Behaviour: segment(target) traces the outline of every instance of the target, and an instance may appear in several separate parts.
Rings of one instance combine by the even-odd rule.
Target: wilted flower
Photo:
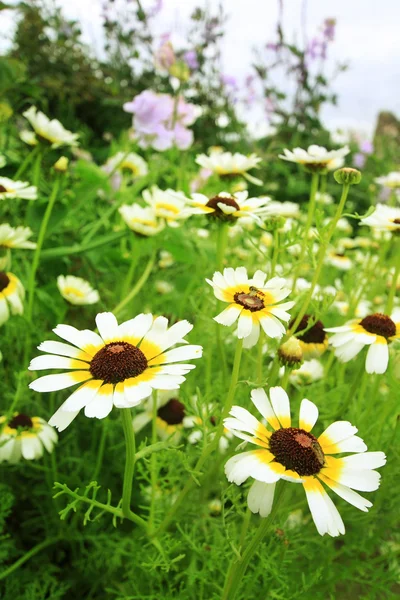
[[[27,460],[33,460],[41,458],[45,448],[50,454],[58,440],[57,432],[46,421],[39,417],[31,417],[25,414],[19,413],[15,413],[10,420],[4,416],[0,417],[0,463],[6,461],[14,464],[20,461],[21,457]]]
[[[0,200],[15,198],[20,198],[30,200],[37,200],[37,188],[34,186],[30,186],[28,182],[14,181],[5,177],[0,177]]]
[[[96,316],[96,323],[99,334],[88,330],[79,330],[67,325],[58,325],[53,332],[71,344],[49,341],[45,341],[38,347],[41,351],[50,353],[34,358],[28,368],[33,371],[52,369],[67,369],[67,373],[42,376],[31,383],[30,388],[39,392],[57,391],[83,383],[61,406],[48,422],[62,432],[84,407],[86,417],[104,418],[110,413],[113,407],[124,408],[135,406],[151,395],[153,389],[177,389],[185,380],[185,376],[195,366],[180,361],[201,358],[203,347],[195,345],[181,345],[171,350],[176,344],[184,344],[184,337],[194,328],[187,320],[179,321],[168,329],[168,319],[161,316],[155,318],[150,314],[141,314],[119,325],[113,313],[101,313]]]
[[[62,295],[65,300],[74,305],[87,305],[97,303],[99,300],[99,296],[98,291],[93,289],[89,282],[81,278],[70,275],[65,276],[61,275],[57,278],[57,285],[61,295]]]
[[[36,107],[31,106],[30,108],[23,113],[23,115],[29,122],[32,126],[35,132],[37,141],[44,141],[51,144],[51,148],[57,148],[64,145],[75,146],[78,144],[78,140],[79,134],[75,134],[64,128],[62,124],[57,119],[50,120],[44,113],[37,111]],[[29,141],[27,143],[33,144],[33,138]],[[27,141],[27,135],[24,141]]]

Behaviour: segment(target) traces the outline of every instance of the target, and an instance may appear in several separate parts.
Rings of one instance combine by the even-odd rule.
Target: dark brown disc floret
[[[19,429],[28,430],[33,428],[33,423],[32,419],[28,416],[24,414],[20,413],[20,414],[15,415],[8,424],[8,428],[9,427],[13,429]]]
[[[388,316],[384,314],[380,313],[374,313],[376,314],[369,315],[360,321],[360,325],[368,332],[374,334],[379,335],[387,339],[395,335],[396,333],[396,325],[392,319]]]
[[[147,360],[144,354],[138,347],[123,341],[118,341],[107,344],[95,354],[90,364],[90,372],[94,378],[109,383],[115,384],[123,381],[126,379],[138,376],[145,371],[148,365]]]
[[[301,476],[309,476],[317,474],[324,465],[324,454],[320,445],[315,437],[310,433],[302,429],[289,427],[277,430],[270,436],[270,451],[275,457],[275,461],[281,464],[287,469],[294,471]]]
[[[304,315],[294,333],[295,333],[297,338],[305,343],[324,343],[326,336],[323,323],[318,320],[306,331],[303,334],[297,335],[297,333],[307,329],[311,316],[312,315]],[[289,330],[295,321],[293,319],[289,325]]]
[[[0,292],[7,288],[10,282],[10,278],[8,276],[5,272],[0,272]]]
[[[209,213],[209,216],[217,218],[224,221],[231,221],[235,219],[231,214],[225,214],[218,205],[223,204],[230,207],[235,208],[236,212],[240,210],[240,206],[238,204],[232,196],[215,196],[207,202],[206,206],[213,209],[214,211],[213,213]]]
[[[0,185],[0,193],[8,192],[7,191],[7,189],[2,185]]]
[[[165,421],[169,425],[178,425],[182,423],[185,415],[185,408],[183,404],[176,398],[172,398],[163,406],[158,409],[157,413],[158,417]]]

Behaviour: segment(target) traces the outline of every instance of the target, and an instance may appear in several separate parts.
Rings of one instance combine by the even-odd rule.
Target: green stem
[[[116,315],[121,312],[124,307],[138,294],[141,289],[145,284],[149,277],[153,268],[156,256],[156,250],[154,250],[150,257],[150,258],[142,275],[138,280],[136,284],[129,293],[112,311]]]
[[[260,331],[260,334],[257,346],[257,384],[262,386],[263,380],[263,346],[264,340],[263,331]]]
[[[43,250],[42,255],[41,255],[43,259],[49,259],[61,256],[67,256],[73,254],[81,254],[98,248],[104,245],[109,245],[113,242],[119,240],[124,237],[131,233],[128,231],[123,231],[121,232],[115,233],[102,237],[91,243],[86,245],[79,245],[64,247],[51,248]]]
[[[39,146],[35,146],[29,153],[24,160],[17,171],[14,176],[14,180],[18,180],[18,178],[20,178],[27,168],[32,161],[35,156],[38,152],[40,148]]]
[[[344,184],[340,201],[335,215],[331,222],[326,235],[320,246],[318,254],[317,264],[311,284],[311,285],[304,299],[303,304],[292,326],[288,331],[283,341],[286,341],[297,329],[308,308],[310,302],[321,273],[327,248],[334,232],[338,221],[343,211],[350,186],[349,184]]]
[[[229,229],[229,225],[226,223],[221,223],[218,228],[217,239],[217,250],[216,263],[216,267],[218,271],[222,271],[224,262],[224,256],[228,238]]]
[[[204,447],[203,451],[194,468],[194,472],[199,472],[210,455],[217,448],[224,429],[224,425],[223,420],[230,412],[233,402],[239,375],[243,343],[243,340],[238,340],[236,348],[231,380],[229,389],[221,416],[221,419],[212,441],[209,445]],[[195,486],[194,478],[190,478],[187,482],[154,535],[158,537],[162,533],[166,530],[169,525],[174,518],[176,513],[189,491]]]
[[[279,233],[278,229],[275,229],[273,233],[273,252],[271,262],[271,270],[270,275],[271,279],[274,276],[278,258],[279,250]]]
[[[303,238],[299,257],[296,269],[293,278],[293,282],[292,291],[294,292],[296,288],[296,283],[299,276],[300,269],[302,268],[308,244],[308,234],[313,222],[315,209],[315,199],[316,193],[318,189],[319,179],[319,173],[313,173],[312,176],[309,200],[308,209],[307,219],[304,231],[303,232]]]
[[[150,470],[151,492],[150,512],[148,521],[149,531],[153,530],[154,523],[155,503],[156,496],[157,478],[157,457],[155,453],[152,453],[150,461]],[[153,401],[152,430],[152,438],[151,436],[152,445],[155,445],[157,441],[157,412],[158,408],[157,401],[157,393],[155,390],[153,393]]]
[[[54,538],[49,538],[33,547],[7,569],[0,573],[0,580],[3,580],[38,553],[47,547],[61,541],[61,537],[52,537]]]
[[[399,240],[395,238],[394,240],[395,254],[395,267],[387,301],[386,309],[386,313],[389,317],[393,310],[394,300],[397,288],[397,284],[400,273],[400,244]]]
[[[60,185],[60,176],[57,176],[46,208],[39,232],[37,244],[34,255],[31,269],[28,284],[28,303],[26,316],[29,323],[31,322],[32,317],[35,289],[36,273],[39,265],[42,246],[45,238],[46,232],[52,211],[56,200]]]
[[[283,490],[283,482],[278,482],[277,486],[278,490],[274,502],[274,506],[270,514],[267,518],[263,518],[261,523],[253,538],[244,551],[240,558],[232,561],[226,577],[224,588],[222,593],[221,600],[233,600],[239,590],[239,587],[247,569],[249,563],[254,554],[259,550],[260,544],[271,528],[272,522],[281,503]]]
[[[135,464],[135,437],[132,422],[131,411],[128,407],[127,409],[121,409],[121,415],[126,447],[126,456],[124,476],[122,502],[122,512],[125,518],[130,518],[131,511],[130,507],[131,503],[132,490],[132,486]]]
[[[290,374],[292,369],[285,367],[284,375],[283,375],[280,386],[286,391],[288,383]]]
[[[106,419],[101,423],[102,428],[101,433],[99,445],[96,451],[97,455],[95,469],[92,478],[93,481],[97,481],[98,476],[100,472],[103,460],[106,439],[107,437],[107,421]]]

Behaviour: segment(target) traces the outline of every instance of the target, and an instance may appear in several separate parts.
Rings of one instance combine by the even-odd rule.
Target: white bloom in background
[[[51,148],[57,148],[64,145],[75,146],[78,144],[78,140],[79,134],[75,134],[64,128],[62,124],[57,119],[50,120],[44,113],[37,111],[36,107],[32,106],[22,114],[28,120],[35,132],[37,141],[43,140],[51,144]],[[26,142],[32,145],[32,140],[31,142]],[[25,138],[25,142],[27,138],[25,134]]]
[[[305,361],[300,368],[291,371],[289,378],[292,383],[299,385],[306,385],[311,383],[315,381],[321,380],[324,376],[324,371],[323,367],[321,363],[318,359],[314,358],[313,359]]]
[[[172,437],[174,442],[179,442],[186,412],[184,404],[179,399],[179,389],[174,390],[157,391],[157,410],[156,425],[158,437],[164,440]],[[154,406],[152,396],[144,402],[143,411],[134,416],[132,423],[135,433],[139,432],[150,423],[152,423]]]
[[[119,208],[119,212],[129,228],[136,233],[147,237],[156,235],[164,229],[165,225],[164,221],[156,217],[154,210],[150,207],[143,207],[138,204],[130,205],[123,205]]]
[[[293,202],[286,201],[284,202],[274,201],[266,197],[263,198],[268,202],[261,212],[261,216],[265,218],[268,217],[280,216],[288,218],[298,218],[300,214],[300,208],[298,204]]]
[[[251,218],[262,224],[259,214],[260,215],[269,199],[267,198],[248,198],[248,191],[232,193],[221,192],[216,196],[210,199],[206,196],[202,194],[192,194],[191,214],[207,214],[225,222],[233,222],[237,219],[246,218]]]
[[[36,243],[27,240],[32,236],[33,232],[29,227],[25,227],[21,226],[14,228],[9,225],[10,224],[5,223],[0,225],[0,247],[6,248],[23,249],[32,249],[36,248]]]
[[[400,188],[400,171],[396,171],[398,172],[391,172],[384,176],[379,177],[375,179],[375,182],[382,186],[393,189]]]
[[[370,215],[360,219],[360,224],[369,226],[377,231],[397,233],[400,232],[400,208],[396,207],[391,207],[381,204],[377,204],[375,211]]]
[[[19,132],[19,136],[22,141],[27,144],[31,146],[35,146],[39,144],[39,142],[34,131],[24,129]]]
[[[186,219],[191,215],[191,211],[188,210],[188,200],[182,192],[178,192],[171,189],[163,190],[160,189],[156,186],[152,186],[151,188],[143,191],[142,195],[144,200],[153,210],[157,218],[165,219],[166,223],[171,227],[178,227],[182,222],[182,220]]]
[[[299,341],[303,354],[304,359],[308,360],[312,358],[317,358],[323,354],[327,350],[329,341],[327,335],[324,330],[324,326],[322,322],[316,319],[313,315],[305,314],[302,318],[299,324],[293,333]],[[289,329],[291,329],[294,323],[294,319],[289,325]]]
[[[343,145],[350,143],[351,139],[351,133],[352,132],[339,129],[335,130],[337,131],[331,132],[331,139],[333,144],[342,146]]]
[[[389,343],[400,338],[400,310],[397,310],[390,316],[380,313],[371,314],[361,319],[352,320],[342,326],[338,327],[327,328],[324,330],[335,334],[328,340],[335,350],[335,354],[341,362],[348,362],[356,356],[365,346],[369,346],[367,354],[365,367],[367,373],[374,373],[381,374],[386,372],[389,360]]]
[[[127,154],[123,152],[118,152],[117,154],[109,158],[103,167],[104,172],[110,173],[115,170],[123,171],[127,171],[135,178],[146,176],[148,173],[148,166],[146,161],[139,155],[135,153],[131,153]]]
[[[172,254],[169,252],[161,249],[160,253],[159,262],[158,260],[158,265],[161,269],[165,269],[170,267],[174,265],[175,261]]]
[[[303,399],[300,408],[299,427],[291,426],[290,403],[287,394],[281,387],[272,387],[269,392],[269,399],[263,388],[252,390],[251,398],[255,406],[270,427],[265,426],[243,407],[234,406],[224,424],[237,437],[255,445],[256,449],[240,453],[229,459],[224,468],[229,481],[240,485],[250,477],[255,480],[249,491],[247,500],[249,509],[263,517],[267,517],[272,509],[276,482],[281,479],[303,485],[313,520],[320,535],[328,534],[334,537],[346,532],[341,516],[326,491],[324,484],[352,505],[366,512],[373,504],[354,491],[374,491],[379,487],[380,475],[374,470],[384,465],[386,458],[384,452],[366,452],[367,447],[361,438],[356,435],[358,429],[346,421],[333,422],[317,439],[311,432],[318,418],[318,407],[307,399]],[[333,454],[356,453],[338,459]]]
[[[0,272],[0,326],[4,324],[9,319],[10,315],[23,314],[23,300],[25,295],[25,291],[23,286],[19,279],[16,276],[9,272]]]
[[[198,414],[185,415],[183,422],[184,429],[194,429],[188,436],[188,442],[194,445],[202,441],[206,432],[207,440],[211,442],[215,435],[215,431],[218,421],[216,417],[215,405],[209,404],[206,406],[203,405],[198,411],[197,406],[198,401],[196,395],[193,398],[194,409]],[[224,427],[223,431],[218,444],[218,448],[221,453],[225,453],[229,446],[230,441],[233,437],[232,433]]]
[[[97,303],[99,300],[99,294],[97,290],[93,289],[89,282],[81,278],[70,275],[65,276],[61,275],[57,279],[57,285],[60,292],[64,299],[74,305],[87,305]]]
[[[158,293],[163,295],[165,294],[169,294],[174,291],[175,288],[174,285],[167,281],[163,280],[156,280],[154,284],[155,289]]]
[[[357,317],[362,318],[368,315],[371,311],[371,302],[364,300],[360,300],[354,312],[354,316]],[[332,308],[336,308],[341,316],[346,316],[349,314],[350,306],[349,302],[337,300],[332,303]]]
[[[37,200],[37,188],[34,186],[30,186],[28,182],[14,181],[10,179],[4,177],[0,177],[0,200],[2,200],[14,198],[18,198],[30,200]]]
[[[290,289],[286,287],[286,279],[275,277],[268,281],[265,273],[259,270],[255,272],[253,278],[249,279],[245,266],[236,268],[225,268],[223,273],[215,272],[212,281],[207,279],[207,283],[212,286],[216,297],[220,300],[229,303],[228,307],[213,320],[228,327],[238,321],[237,337],[244,340],[243,347],[249,348],[255,345],[260,337],[260,325],[268,337],[280,339],[286,333],[286,328],[281,321],[288,322],[291,315],[285,311],[293,307],[294,301],[279,303],[290,294]]]
[[[343,253],[337,252],[334,250],[329,250],[325,258],[325,263],[335,267],[342,270],[346,271],[350,270],[353,266],[353,261]]]
[[[197,228],[193,231],[195,231],[198,237],[202,239],[206,239],[210,237],[210,231],[204,228]]]
[[[96,323],[99,334],[88,330],[79,330],[68,325],[58,325],[53,332],[70,344],[46,340],[39,346],[39,350],[50,353],[33,358],[28,369],[35,371],[53,369],[67,369],[67,373],[46,375],[32,382],[29,387],[38,392],[56,391],[82,384],[61,406],[48,422],[62,432],[84,407],[87,418],[105,418],[114,407],[125,408],[136,406],[151,395],[153,389],[177,389],[185,380],[184,376],[196,366],[182,361],[200,358],[202,354],[202,346],[185,344],[185,336],[194,328],[187,320],[181,320],[168,329],[168,319],[161,316],[155,318],[150,314],[141,314],[119,325],[113,313],[105,312],[97,315]]]
[[[256,185],[262,185],[262,181],[250,175],[248,171],[254,168],[258,168],[258,164],[261,162],[261,158],[254,154],[247,156],[239,153],[223,152],[219,150],[216,152],[211,152],[209,155],[201,154],[196,157],[196,163],[202,167],[210,170],[221,177],[226,177],[241,176]]]
[[[294,148],[292,152],[284,148],[284,154],[279,155],[279,158],[290,162],[294,162],[305,166],[312,170],[319,171],[329,170],[328,171],[337,169],[343,166],[344,162],[344,158],[351,150],[346,146],[337,150],[328,151],[326,148],[316,145],[310,145],[307,150],[307,151],[301,148]]]
[[[353,229],[351,225],[347,219],[342,217],[338,221],[336,225],[336,229],[345,233],[350,234],[352,233]],[[324,224],[328,224],[330,220],[331,219],[327,219],[324,223]]]
[[[58,440],[57,432],[44,420],[39,417],[30,417],[27,415],[19,413],[15,413],[12,418],[8,420],[5,416],[0,417],[0,463],[6,461],[14,464],[20,461],[21,457],[27,460],[34,460],[42,457],[45,449],[50,453],[53,451],[54,447]]]
[[[318,203],[326,205],[332,205],[334,201],[333,196],[327,193],[325,193],[317,192],[315,196],[316,201],[317,205]]]

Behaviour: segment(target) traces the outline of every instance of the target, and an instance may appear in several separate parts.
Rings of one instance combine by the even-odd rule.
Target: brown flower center
[[[102,380],[106,383],[116,384],[129,378],[138,376],[145,371],[148,365],[146,357],[140,349],[135,346],[123,341],[119,341],[109,343],[96,353],[90,364],[90,372],[95,379]]]
[[[33,428],[33,423],[30,417],[24,414],[18,414],[8,423],[8,427],[12,428],[13,429],[21,429],[28,430]]]
[[[289,427],[277,430],[270,436],[270,451],[274,454],[276,462],[280,463],[288,469],[293,470],[301,476],[309,476],[317,474],[324,465],[324,454],[320,445],[315,437],[310,433],[302,429]]]
[[[0,185],[0,193],[8,192],[7,191],[7,189],[2,185]]]
[[[396,326],[392,319],[388,316],[384,314],[380,313],[376,313],[366,317],[360,321],[360,324],[367,332],[382,336],[388,339],[396,334]]]
[[[311,344],[312,343],[324,343],[326,336],[323,323],[318,320],[307,331],[299,335],[296,335],[297,338],[305,343]],[[310,318],[311,320],[311,315],[306,314],[301,320],[299,324],[294,333],[300,332],[307,329]],[[293,319],[289,325],[289,330],[295,321]]]
[[[214,213],[210,213],[210,216],[215,217],[221,220],[227,221],[231,221],[235,219],[232,214],[225,214],[218,205],[223,204],[227,206],[235,208],[236,211],[240,210],[240,207],[232,196],[215,196],[208,201],[206,205],[208,207],[214,209]]]
[[[178,425],[182,423],[185,415],[185,408],[183,404],[176,398],[172,398],[163,406],[158,409],[157,413],[158,417],[165,421],[169,425]]]
[[[400,224],[400,218],[395,218],[393,222],[396,224]]]
[[[10,278],[8,276],[5,272],[0,272],[0,292],[7,288],[10,282]]]
[[[234,295],[234,301],[248,310],[252,312],[262,310],[265,306],[263,298],[259,294],[261,293],[251,293],[239,292]]]

